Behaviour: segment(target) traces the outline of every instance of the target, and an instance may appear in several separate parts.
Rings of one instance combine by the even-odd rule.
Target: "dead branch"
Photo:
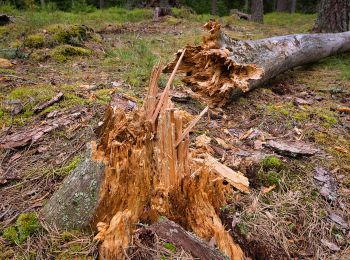
[[[48,101],[41,104],[34,108],[34,113],[38,113],[45,109],[46,108],[60,101],[63,97],[63,93],[61,92],[58,93],[58,94]]]

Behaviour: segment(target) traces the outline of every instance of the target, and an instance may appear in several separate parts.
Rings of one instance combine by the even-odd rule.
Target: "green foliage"
[[[3,235],[4,239],[11,243],[20,244],[24,242],[28,237],[36,232],[40,227],[40,225],[36,215],[33,211],[29,213],[25,213],[20,215],[17,220],[15,224],[15,225],[10,226],[4,230]]]
[[[73,57],[82,56],[88,56],[92,54],[92,51],[81,47],[79,47],[68,45],[61,45],[56,47],[51,51],[50,52],[50,56],[57,61],[62,62],[64,62],[68,60]]]
[[[176,246],[174,244],[170,243],[166,242],[168,243],[164,243],[164,248],[172,252],[176,252]]]

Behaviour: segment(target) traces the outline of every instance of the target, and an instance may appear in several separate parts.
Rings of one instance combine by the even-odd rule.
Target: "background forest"
[[[216,14],[221,16],[229,14],[230,9],[238,9],[248,13],[250,10],[250,0],[194,0],[142,0],[10,0],[8,1],[0,1],[0,4],[5,3],[10,4],[20,9],[38,9],[40,8],[51,11],[57,10],[79,12],[91,12],[98,8],[117,7],[135,8],[136,7],[140,8],[144,7],[165,6],[169,5],[175,7],[186,6],[192,9],[199,14],[207,13]],[[275,11],[292,12],[311,13],[316,12],[316,8],[319,0],[307,0],[303,1],[291,0],[264,0],[264,12],[271,12]]]

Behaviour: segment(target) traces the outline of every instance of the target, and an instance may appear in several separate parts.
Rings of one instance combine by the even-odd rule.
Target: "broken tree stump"
[[[192,122],[188,121],[184,111],[176,109],[170,100],[169,91],[177,69],[185,52],[183,52],[162,94],[158,96],[158,81],[163,67],[159,64],[154,68],[150,81],[149,91],[143,106],[128,112],[116,107],[109,107],[105,115],[104,122],[99,129],[100,139],[98,145],[92,145],[91,156],[85,160],[85,165],[97,168],[92,172],[79,170],[70,177],[48,203],[42,212],[45,219],[61,228],[70,227],[97,227],[98,233],[94,239],[100,241],[99,254],[100,259],[124,259],[126,250],[131,242],[132,235],[138,222],[155,223],[162,215],[178,223],[186,229],[191,231],[207,242],[214,238],[219,249],[231,259],[243,259],[244,255],[240,248],[225,229],[219,217],[220,208],[226,204],[226,196],[232,193],[233,187],[248,193],[249,180],[240,173],[225,167],[208,155],[190,148],[189,132],[194,125],[207,110],[207,107]],[[81,214],[86,214],[83,219],[65,217],[66,221],[76,222],[66,225],[60,216],[77,216]],[[89,184],[95,177],[96,182],[92,190]],[[84,209],[86,202],[89,206]],[[83,198],[79,201],[74,198]],[[94,195],[90,197],[85,193]]]
[[[261,86],[269,80],[282,73],[294,67],[317,61],[328,56],[349,51],[350,51],[350,32],[330,34],[301,34],[282,36],[258,40],[235,40],[231,38],[222,31],[220,24],[212,21],[205,24],[205,28],[211,33],[204,37],[202,45],[198,46],[186,46],[186,53],[180,66],[178,71],[186,74],[182,81],[189,84],[197,97],[211,105],[223,106],[231,100],[245,92]],[[180,54],[179,52],[176,59],[165,68],[164,72],[170,72],[177,61]]]

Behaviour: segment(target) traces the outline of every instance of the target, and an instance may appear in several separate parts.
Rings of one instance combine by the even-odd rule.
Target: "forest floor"
[[[175,10],[176,17],[168,17],[153,22],[151,10],[137,10],[129,11],[115,8],[86,14],[33,12],[18,12],[6,7],[1,11],[14,16],[14,23],[0,27],[0,57],[10,59],[12,65],[0,60],[0,143],[11,135],[23,132],[26,137],[30,130],[53,125],[34,141],[29,141],[22,147],[0,150],[0,259],[93,259],[97,253],[97,246],[91,233],[73,230],[59,231],[47,225],[36,214],[79,162],[87,142],[94,139],[96,129],[112,96],[119,92],[128,95],[140,106],[145,95],[152,66],[160,59],[170,61],[177,50],[188,44],[201,44],[202,25],[212,17],[205,15],[194,15],[185,10]],[[254,259],[349,259],[350,247],[349,216],[350,209],[350,115],[338,109],[350,105],[350,54],[343,54],[286,72],[262,88],[250,92],[221,110],[217,109],[211,119],[203,119],[191,134],[191,138],[204,134],[212,138],[211,144],[217,158],[227,165],[244,173],[251,182],[251,194],[245,195],[233,192],[231,203],[221,209],[222,220],[248,256]],[[238,20],[232,17],[217,18],[228,34],[236,39],[255,39],[294,33],[307,33],[312,27],[315,17],[311,15],[267,14],[263,25]],[[313,146],[320,151],[315,156],[295,158],[280,154],[261,144],[267,138],[278,142],[299,141]],[[152,248],[144,248],[145,254],[156,259],[184,259],[182,250],[159,243]],[[176,105],[196,114],[205,106],[191,99]],[[64,94],[63,99],[41,111],[34,109],[60,92]],[[175,89],[180,91],[184,86],[179,77],[174,81]],[[160,82],[162,87],[165,83],[165,74]]]

